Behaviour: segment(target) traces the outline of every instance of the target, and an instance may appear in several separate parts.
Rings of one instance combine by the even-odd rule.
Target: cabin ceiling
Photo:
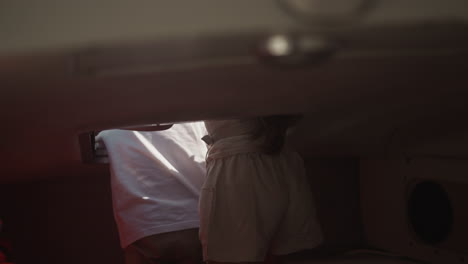
[[[2,123],[0,155],[4,174],[0,181],[32,180],[53,175],[66,175],[69,170],[85,173],[94,167],[81,162],[78,135],[83,132],[133,125],[286,113],[305,113],[305,118],[291,139],[302,151],[314,156],[366,156],[403,155],[409,151],[416,153],[435,139],[451,134],[466,141],[464,117],[467,113],[468,26],[462,21],[442,20],[428,22],[422,18],[459,14],[462,1],[453,1],[450,9],[440,12],[441,2],[428,8],[421,1],[413,3],[414,15],[400,11],[405,1],[382,1],[381,15],[370,14],[362,24],[332,29],[296,27],[295,22],[265,1],[255,2],[256,8],[262,10],[257,21],[252,13],[246,13],[244,21],[223,16],[223,12],[249,10],[247,1],[240,1],[238,6],[223,6],[219,12],[219,25],[229,30],[224,32],[213,30],[202,21],[192,29],[185,24],[174,24],[165,31],[156,27],[160,35],[133,31],[121,25],[124,42],[111,32],[98,39],[91,29],[83,31],[82,25],[69,24],[78,31],[54,35],[51,30],[65,30],[58,25],[45,25],[59,19],[74,20],[78,17],[50,18],[38,27],[44,31],[32,33],[36,17],[26,17],[16,33],[2,31],[9,39],[0,46],[0,85],[2,89],[0,119]],[[261,29],[261,23],[291,27],[295,35],[319,37],[334,45],[335,51],[324,60],[314,60],[299,67],[273,65],[259,59],[256,47],[273,31]],[[32,9],[16,2],[9,7],[11,11],[29,15]],[[195,9],[198,16],[208,11],[201,4]],[[389,23],[392,12],[404,22]],[[101,9],[96,9],[89,20],[98,19]],[[10,15],[3,19],[13,23],[17,17]],[[58,4],[55,8],[71,12],[69,8]],[[137,37],[147,34],[152,40]],[[173,20],[167,15],[157,19]],[[424,7],[425,17],[417,7]],[[467,156],[464,150],[456,154]],[[85,5],[77,13],[89,8]],[[96,30],[108,29],[101,25]],[[42,14],[49,9],[36,11]]]
[[[323,24],[303,24],[284,10],[278,2],[286,2],[290,0],[248,0],[226,1],[209,0],[189,1],[137,0],[130,2],[123,0],[83,0],[79,1],[67,0],[62,1],[44,0],[39,2],[9,1],[0,1],[0,54],[28,52],[35,50],[41,50],[79,47],[106,42],[112,43],[133,40],[147,41],[153,39],[170,38],[191,35],[204,35],[212,33],[235,32],[248,32],[261,29],[266,30],[283,30],[296,27],[317,28]],[[373,7],[362,17],[358,19],[357,23],[368,25],[391,23],[412,23],[424,21],[459,20],[467,20],[468,6],[465,0],[366,0]],[[358,0],[343,1],[339,0],[305,0],[302,2],[327,2],[315,5],[319,10],[321,6],[330,6],[332,2],[341,5],[345,2],[363,2]]]

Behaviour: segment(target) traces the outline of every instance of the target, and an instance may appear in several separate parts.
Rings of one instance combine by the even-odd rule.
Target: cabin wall
[[[371,247],[431,263],[464,263],[468,256],[468,212],[465,207],[468,202],[468,160],[463,158],[431,157],[416,157],[385,159],[362,159],[361,164],[361,180],[363,219],[364,230],[366,241]]]
[[[0,186],[0,214],[4,221],[5,235],[11,239],[14,249],[16,264],[40,263],[49,264],[115,263],[116,264],[123,263],[122,253],[118,241],[118,235],[112,212],[110,187],[107,167],[103,166],[90,171],[88,175],[74,175],[72,170],[66,175],[57,175],[53,178],[41,181],[24,183],[4,184]]]
[[[324,240],[324,246],[339,249],[358,248],[363,246],[363,234],[361,220],[361,212],[359,198],[359,159],[355,158],[315,158],[311,156],[303,155],[313,192],[316,200],[318,216],[323,230]]]
[[[69,175],[36,182],[6,184],[0,185],[0,215],[4,218],[6,235],[13,241],[17,264],[28,263],[67,264],[82,263],[123,263],[116,226],[113,218],[109,177],[107,166],[91,165],[95,167],[86,175]],[[362,245],[362,230],[359,213],[358,172],[358,159],[319,159],[305,156],[304,158],[317,205],[317,209],[324,232],[326,246],[342,248],[354,248]]]

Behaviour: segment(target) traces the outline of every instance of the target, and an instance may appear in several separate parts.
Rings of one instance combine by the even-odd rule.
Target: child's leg
[[[151,263],[147,261],[143,254],[140,253],[133,245],[129,245],[128,247],[124,249],[124,252],[125,264],[149,264]]]
[[[198,264],[202,263],[202,254],[201,245],[198,236],[198,228],[192,228],[194,229],[189,229],[152,235],[141,239],[135,242],[133,245],[149,259],[158,263],[189,264]]]

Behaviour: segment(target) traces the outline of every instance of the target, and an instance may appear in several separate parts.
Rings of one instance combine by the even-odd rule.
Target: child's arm
[[[126,127],[120,128],[118,129],[137,131],[161,131],[169,129],[174,125],[172,124],[153,124],[151,125],[140,126],[132,127]]]

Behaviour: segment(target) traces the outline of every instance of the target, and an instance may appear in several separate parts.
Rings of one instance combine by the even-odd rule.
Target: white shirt
[[[126,247],[137,240],[150,235],[199,227],[198,202],[200,189],[204,181],[206,171],[205,166],[206,144],[200,139],[207,133],[203,122],[176,124],[168,130],[152,132],[141,132],[125,130],[109,130],[103,131],[96,137],[98,144],[103,143],[108,152],[111,172],[111,183],[114,213],[118,228],[122,248]]]

